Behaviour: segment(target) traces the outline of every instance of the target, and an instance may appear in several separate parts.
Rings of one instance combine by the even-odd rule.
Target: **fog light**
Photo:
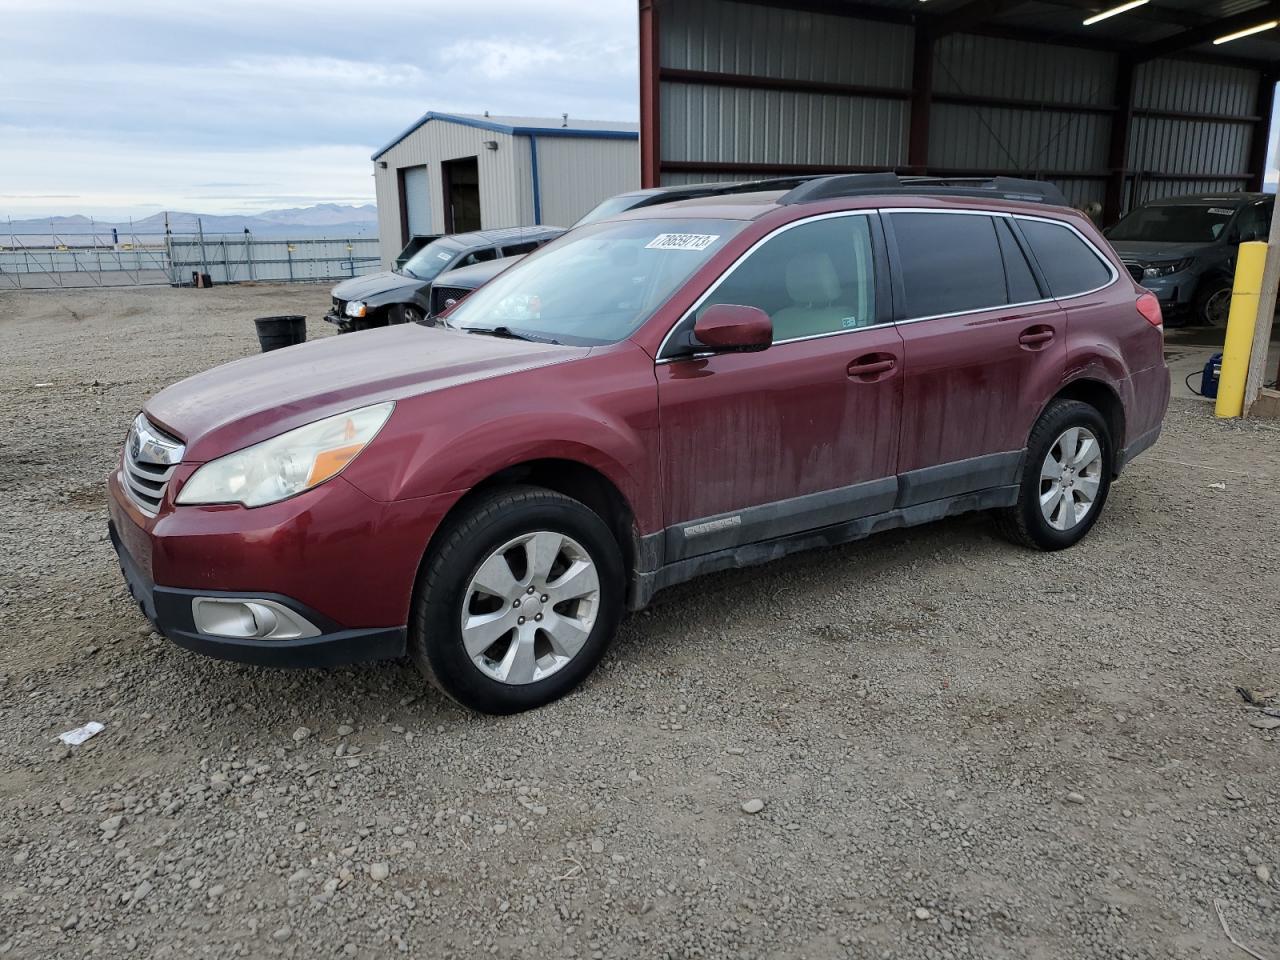
[[[319,635],[319,630],[301,615],[273,601],[260,599],[240,599],[199,597],[192,600],[193,619],[198,632],[209,635],[242,639],[287,640]]]

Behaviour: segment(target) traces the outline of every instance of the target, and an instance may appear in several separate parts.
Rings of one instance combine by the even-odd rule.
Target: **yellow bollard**
[[[1260,241],[1240,243],[1225,339],[1215,413],[1218,418],[1241,417],[1243,410],[1243,400],[1255,326],[1257,321],[1259,298],[1268,244]]]

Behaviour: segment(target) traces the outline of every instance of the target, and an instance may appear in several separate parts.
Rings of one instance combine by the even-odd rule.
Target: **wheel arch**
[[[541,457],[508,465],[491,473],[475,484],[453,504],[442,519],[426,547],[421,564],[425,565],[433,547],[439,542],[441,532],[475,501],[493,491],[507,486],[528,485],[544,487],[579,501],[598,515],[605,523],[617,542],[623,558],[625,575],[629,581],[637,565],[641,547],[635,512],[632,505],[616,483],[598,468],[574,459],[555,457]]]
[[[1121,459],[1120,452],[1124,445],[1127,426],[1124,404],[1117,390],[1107,382],[1089,377],[1082,377],[1065,384],[1045,405],[1045,410],[1053,401],[1061,399],[1083,402],[1097,409],[1106,420],[1113,447],[1113,461],[1118,465]]]

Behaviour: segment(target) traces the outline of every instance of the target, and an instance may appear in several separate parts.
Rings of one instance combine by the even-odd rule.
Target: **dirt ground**
[[[1280,688],[1280,427],[1215,421],[1203,400],[1174,399],[1162,440],[1120,479],[1099,525],[1079,548],[1047,556],[999,542],[983,516],[963,518],[680,586],[628,622],[596,675],[562,703],[505,720],[468,714],[434,694],[406,662],[325,671],[277,672],[203,659],[154,636],[126,595],[105,530],[104,482],[131,419],[148,395],[178,378],[255,350],[252,316],[299,311],[322,336],[326,287],[241,287],[0,294],[0,554],[0,957],[474,957],[1237,958],[1214,904],[1236,938],[1269,960],[1280,957],[1280,728],[1236,691]],[[62,748],[56,735],[92,720],[106,729],[81,747]]]

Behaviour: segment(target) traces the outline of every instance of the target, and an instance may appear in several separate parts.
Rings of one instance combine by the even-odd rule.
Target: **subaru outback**
[[[599,661],[626,611],[644,607],[657,590],[692,577],[970,511],[989,511],[1012,542],[1046,551],[1074,546],[1099,519],[1113,479],[1158,437],[1170,393],[1158,300],[1136,284],[1099,232],[1046,184],[1004,180],[964,183],[853,174],[812,180],[793,189],[706,198],[636,210],[578,228],[532,254],[455,306],[440,326],[404,325],[247,358],[196,375],[156,394],[137,417],[110,482],[110,530],[131,592],[160,631],[179,645],[212,656],[265,665],[327,665],[407,655],[448,695],[476,710],[505,714],[545,704],[577,686]]]

